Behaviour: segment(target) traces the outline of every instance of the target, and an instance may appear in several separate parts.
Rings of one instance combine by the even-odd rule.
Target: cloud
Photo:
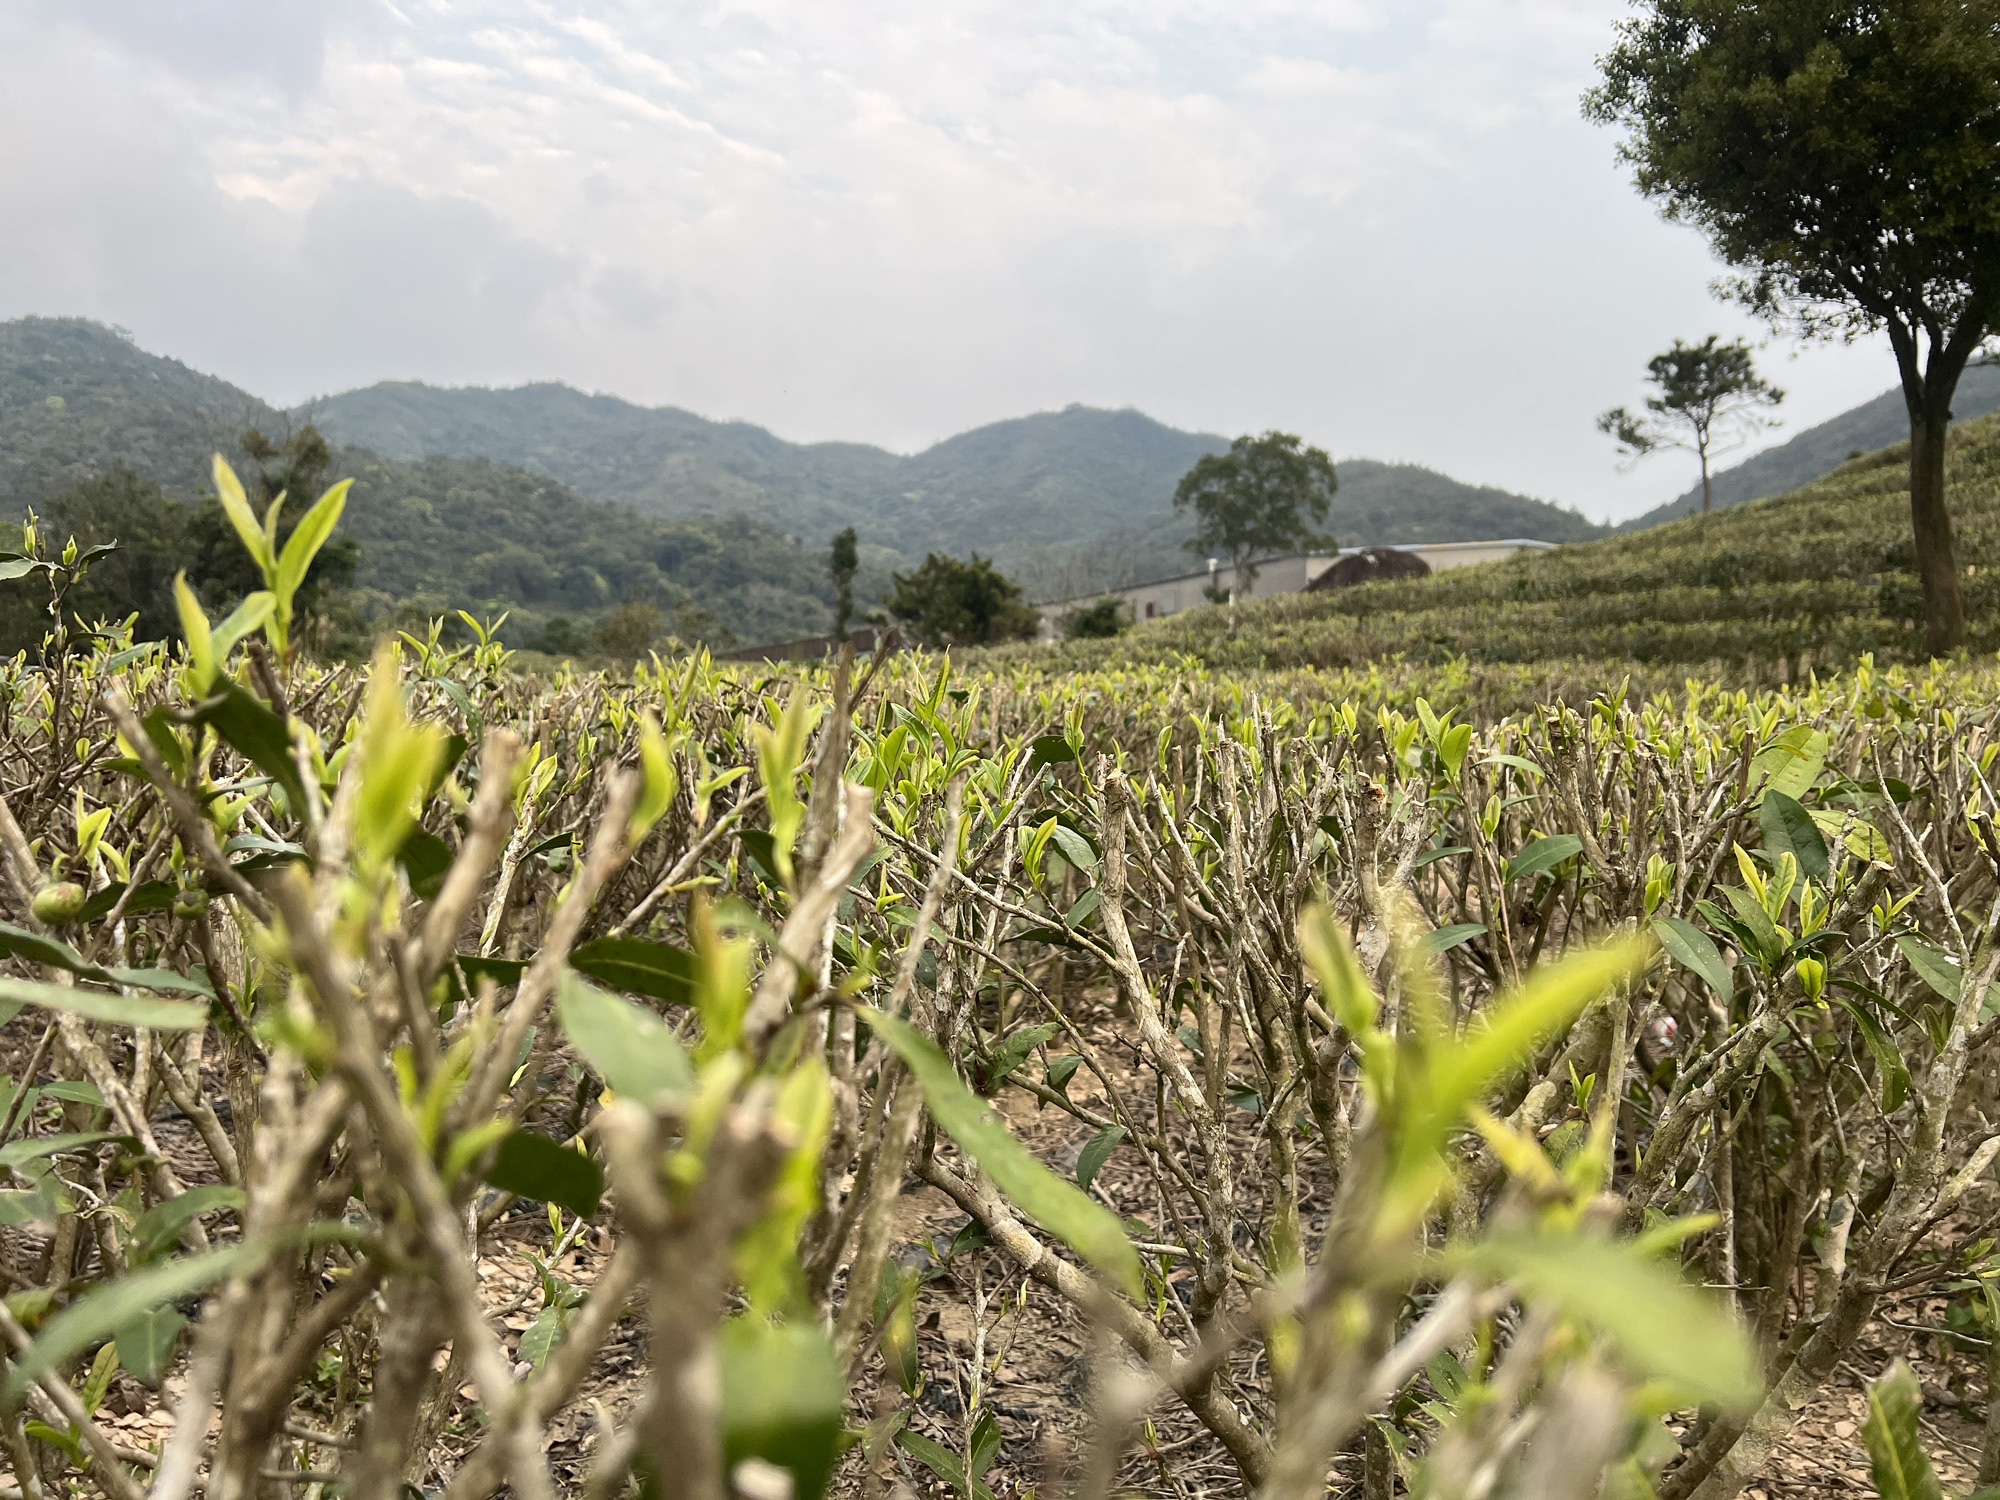
[[[392,375],[486,383],[546,377],[766,423],[792,437],[852,437],[912,447],[982,421],[1077,400],[1142,407],[1179,424],[1228,431],[1285,425],[1343,451],[1403,457],[1605,510],[1635,511],[1681,486],[1673,469],[1620,479],[1590,417],[1631,394],[1646,357],[1676,336],[1745,326],[1708,301],[1702,247],[1640,205],[1575,105],[1622,0],[970,0],[923,8],[886,0],[395,0],[38,0],[0,20],[0,122],[37,149],[0,159],[0,311],[77,311],[116,319],[154,345],[284,400]],[[1828,412],[1889,382],[1872,352],[1815,356],[1792,368],[1793,414]]]

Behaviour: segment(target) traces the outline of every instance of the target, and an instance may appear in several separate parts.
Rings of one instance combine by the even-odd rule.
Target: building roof
[[[1033,607],[1044,608],[1096,600],[1141,589],[1205,578],[1226,566],[1218,561],[1214,568],[1206,567],[1181,574],[1164,576],[1049,600],[1037,601]],[[1503,546],[1519,549],[1551,550],[1560,544],[1535,539],[1507,538],[1446,542],[1423,542],[1380,545],[1388,550],[1411,552],[1437,552]],[[1336,558],[1356,555],[1372,548],[1356,546],[1340,548],[1333,552],[1313,552],[1278,554],[1252,560],[1258,567],[1299,557],[1314,558]]]

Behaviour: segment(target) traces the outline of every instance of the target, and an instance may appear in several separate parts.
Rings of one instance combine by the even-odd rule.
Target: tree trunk
[[[1712,510],[1712,480],[1705,446],[1700,452],[1702,492],[1702,512],[1706,517]]]
[[[1945,446],[1950,421],[1949,398],[1934,395],[1911,403],[1910,493],[1915,559],[1925,601],[1927,650],[1934,656],[1947,654],[1965,643],[1965,620],[1952,528],[1946,501]]]

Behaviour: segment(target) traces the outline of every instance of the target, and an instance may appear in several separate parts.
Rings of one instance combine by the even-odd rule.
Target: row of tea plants
[[[218,622],[182,590],[183,642],[167,648],[68,617],[62,599],[93,559],[26,532],[0,586],[48,590],[52,628],[40,652],[0,664],[0,1001],[10,1077],[0,1091],[0,1417],[12,1494],[448,1496],[872,1497],[898,1482],[949,1494],[1243,1491],[1265,1496],[1733,1496],[1753,1481],[1890,1295],[1991,1286],[1999,842],[1993,672],[1856,673],[1789,693],[1606,694],[1473,724],[1411,692],[1383,702],[1140,674],[958,676],[934,658],[768,676],[688,657],[606,675],[518,676],[486,631],[393,641],[365,668],[319,666],[294,650],[290,602],[345,493],[330,491],[282,545],[221,468],[217,484],[268,586]],[[1027,1359],[1002,1326],[1031,1313],[1085,1354],[1076,1397],[1029,1434],[1005,1386]],[[1906,1371],[1878,1382],[1868,1436],[1887,1493],[1934,1493]],[[163,1390],[172,1430],[141,1448],[103,1410],[117,1380]],[[531,1290],[496,1301],[485,1273],[496,1256],[529,1257]],[[591,1437],[575,1463],[551,1459],[581,1402]],[[962,1227],[916,1244],[915,1211]],[[927,1331],[948,1302],[967,1340]]]

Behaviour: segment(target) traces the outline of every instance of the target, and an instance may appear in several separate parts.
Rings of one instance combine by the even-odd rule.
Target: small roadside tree
[[[829,557],[829,575],[835,592],[835,638],[844,643],[848,638],[848,625],[854,614],[853,582],[858,569],[858,548],[855,528],[848,527],[833,537]]]
[[[1636,414],[1621,406],[1602,413],[1596,421],[1600,430],[1612,436],[1634,461],[1662,448],[1694,452],[1700,463],[1703,514],[1712,510],[1711,458],[1739,446],[1757,431],[1775,423],[1763,413],[1783,401],[1783,392],[1756,375],[1751,347],[1742,340],[1725,343],[1715,334],[1696,345],[1676,341],[1672,348],[1648,362],[1648,378],[1658,393],[1645,399],[1645,414]]]
[[[1197,534],[1185,545],[1195,553],[1224,552],[1231,558],[1238,591],[1247,591],[1256,578],[1255,556],[1332,544],[1332,538],[1319,532],[1337,485],[1334,463],[1323,450],[1305,445],[1299,437],[1273,430],[1260,436],[1240,435],[1226,453],[1205,455],[1182,478],[1173,498],[1177,511],[1192,510],[1197,518]]]
[[[920,642],[935,647],[990,644],[1033,636],[1040,621],[1035,611],[1022,602],[1020,587],[975,553],[967,563],[933,552],[913,574],[892,574],[894,593],[888,609]]]
[[[1885,329],[1895,355],[1910,424],[1909,468],[1914,549],[1925,602],[1928,646],[1940,654],[1964,642],[1964,610],[1945,495],[1945,442],[1957,380],[2000,316],[2000,0],[1644,0],[1600,65],[1603,81],[1584,99],[1587,116],[1628,129],[1620,154],[1634,167],[1638,187],[1672,219],[1696,225],[1735,272],[1731,294],[1774,324],[1810,336],[1846,339]]]

